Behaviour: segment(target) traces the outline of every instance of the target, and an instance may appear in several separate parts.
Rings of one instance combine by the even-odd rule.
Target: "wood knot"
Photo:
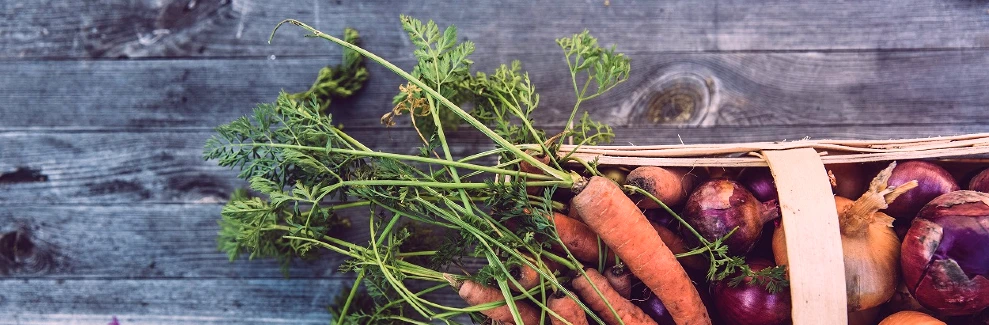
[[[686,122],[690,120],[702,99],[698,93],[679,87],[682,85],[676,85],[675,88],[667,89],[664,91],[652,94],[648,100],[647,118],[651,122],[655,124],[661,123],[665,124]]]
[[[26,228],[14,231],[0,234],[0,275],[21,274],[49,274],[60,265],[59,255],[54,248],[41,242],[41,245],[32,240],[30,232]]]
[[[678,125],[689,125],[693,126],[705,124],[711,121],[708,117],[713,109],[714,83],[713,78],[706,78],[691,72],[679,72],[665,74],[649,82],[634,93],[630,109],[630,124],[634,125],[651,124]]]

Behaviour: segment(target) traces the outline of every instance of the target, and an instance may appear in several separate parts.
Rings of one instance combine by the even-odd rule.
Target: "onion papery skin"
[[[850,312],[859,311],[879,306],[889,300],[895,292],[896,286],[899,281],[899,251],[900,243],[891,226],[891,218],[880,212],[875,212],[864,233],[857,234],[843,228],[842,235],[842,247],[844,264],[848,308]],[[835,197],[837,211],[845,211],[852,206],[853,201],[842,197]],[[843,216],[848,219],[853,216]],[[840,219],[843,213],[839,213]]]
[[[676,325],[671,315],[660,299],[647,288],[643,286],[644,290],[638,290],[641,292],[637,295],[633,294],[632,302],[640,308],[651,318],[660,325]]]
[[[917,179],[918,186],[899,197],[886,208],[884,212],[900,221],[909,223],[923,206],[940,195],[959,190],[958,184],[947,170],[931,162],[914,160],[900,163],[894,168],[887,184],[891,186],[898,186]]]
[[[848,312],[854,312],[875,307],[889,300],[894,295],[899,276],[899,249],[900,243],[890,225],[891,217],[878,212],[873,215],[883,220],[871,221],[862,232],[847,232],[843,230],[841,234],[847,298]],[[773,250],[777,265],[788,265],[785,231],[780,225],[773,234]],[[835,203],[840,219],[844,213],[854,202],[846,198],[835,196]]]
[[[750,191],[752,195],[762,202],[766,202],[772,200],[778,200],[778,193],[774,179],[769,169],[767,168],[749,168],[744,171],[738,180],[744,187]]]
[[[715,308],[725,324],[736,325],[779,325],[792,323],[791,313],[792,307],[788,288],[776,293],[771,293],[763,286],[748,283],[748,279],[744,280],[733,287],[729,285],[732,276],[721,281],[716,282],[713,286],[713,298]],[[758,259],[752,259],[749,263],[751,269],[755,271],[774,266],[769,261]]]
[[[989,194],[974,191],[962,190],[943,195],[928,203],[920,212],[907,233],[902,245],[902,269],[906,286],[921,305],[941,315],[948,316],[958,316],[975,314],[989,307]]]
[[[761,236],[763,225],[768,221],[780,217],[777,202],[773,201],[763,203],[759,201],[739,183],[725,179],[714,179],[700,185],[688,199],[683,214],[684,220],[706,239],[712,241],[724,236],[738,227],[724,243],[728,246],[729,253],[733,255],[744,255],[749,252]],[[689,240],[696,240],[692,234],[683,236]]]
[[[989,193],[989,169],[985,169],[980,172],[975,176],[971,179],[968,185],[968,189],[971,190],[980,192]]]
[[[834,177],[832,187],[834,194],[847,198],[858,197],[864,193],[868,185],[868,179],[865,170],[861,164],[849,163],[851,164],[834,164],[825,166],[829,173]]]
[[[880,322],[879,325],[945,325],[946,323],[924,313],[915,311],[900,311],[889,316]]]

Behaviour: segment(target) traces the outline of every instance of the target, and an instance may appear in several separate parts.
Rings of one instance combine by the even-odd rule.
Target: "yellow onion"
[[[862,196],[854,202],[839,196],[835,197],[836,208],[838,212],[844,262],[848,311],[854,312],[875,307],[889,300],[895,293],[899,275],[900,243],[892,227],[893,218],[879,211],[885,208],[900,195],[917,186],[915,182],[907,182],[897,187],[888,187],[887,182],[892,170],[896,164],[892,163],[889,167],[879,173]],[[786,253],[784,228],[780,226],[775,231],[773,241],[774,256],[778,265],[787,265],[788,261]]]
[[[945,325],[946,323],[924,313],[915,311],[901,311],[889,316],[879,323],[879,325]]]

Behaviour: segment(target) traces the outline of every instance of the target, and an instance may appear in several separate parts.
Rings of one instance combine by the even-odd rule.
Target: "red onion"
[[[924,207],[913,222],[902,244],[901,253],[902,274],[909,290],[921,305],[940,314],[950,316],[975,314],[989,307],[989,194],[972,191],[962,190],[939,196]]]
[[[848,198],[856,198],[862,195],[865,191],[868,185],[868,179],[864,170],[861,164],[853,164],[839,164],[827,165],[826,168],[832,181],[832,186],[833,190],[836,195]]]
[[[736,255],[744,255],[750,251],[760,237],[765,223],[779,217],[778,205],[775,200],[763,203],[759,202],[752,194],[738,183],[730,180],[722,179],[715,179],[700,185],[688,198],[683,215],[684,219],[707,240],[712,241],[724,236],[737,227],[735,231],[725,242],[731,254]],[[684,236],[690,240],[694,236]]]
[[[989,169],[985,169],[979,173],[971,179],[968,185],[968,189],[970,190],[989,193]]]
[[[745,170],[739,179],[739,182],[745,186],[759,201],[764,202],[776,199],[778,200],[778,194],[773,176],[768,168],[750,168]]]
[[[888,183],[889,187],[895,187],[916,179],[919,186],[906,193],[890,204],[884,212],[893,217],[904,222],[908,222],[913,219],[922,207],[933,199],[943,194],[960,189],[950,173],[936,164],[925,161],[907,161],[898,164],[893,170]]]
[[[715,308],[726,324],[737,325],[757,324],[762,325],[791,324],[791,302],[788,288],[775,293],[770,293],[764,286],[748,283],[748,279],[739,283],[734,287],[729,286],[732,276],[714,284],[713,300]],[[774,266],[769,261],[760,259],[753,259],[748,263],[753,272]]]
[[[637,286],[636,287],[630,300],[640,308],[656,322],[660,325],[676,325],[672,317],[667,309],[657,296],[653,294],[649,288],[643,285]]]

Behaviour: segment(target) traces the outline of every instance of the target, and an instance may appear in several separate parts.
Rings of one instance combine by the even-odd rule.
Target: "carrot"
[[[710,317],[696,290],[686,272],[637,206],[627,198],[619,187],[607,178],[593,177],[572,201],[572,207],[577,209],[587,226],[599,235],[604,242],[614,251],[637,277],[665,304],[676,323],[682,325],[711,324]]]
[[[557,233],[564,245],[574,257],[581,261],[588,262],[594,262],[598,261],[600,252],[597,239],[597,235],[581,221],[569,217],[560,213],[553,213],[551,220],[555,226]],[[609,252],[608,261],[614,261],[613,253]]]
[[[509,272],[512,277],[520,284],[522,289],[513,283],[509,283],[510,288],[518,292],[528,291],[542,283],[542,278],[535,269],[525,264],[519,264],[512,267]],[[549,259],[544,259],[540,262],[544,263],[551,274],[562,267],[561,265]]]
[[[536,174],[545,174],[545,172],[529,163],[525,161],[521,161],[519,164],[519,171],[527,173]],[[527,186],[526,189],[527,194],[532,195],[542,195],[545,187],[535,186]],[[544,164],[548,164],[550,161],[550,157],[543,154],[542,154],[532,156]]]
[[[619,324],[624,323],[625,325],[648,324],[658,324],[639,308],[623,297],[613,288],[609,284],[605,277],[593,269],[585,269],[587,277],[579,276],[573,280],[573,285],[574,289],[590,309],[594,311],[608,324]],[[614,310],[614,314],[608,306],[608,302]],[[600,291],[600,295],[595,291],[594,286]],[[593,283],[594,287],[590,284]]]
[[[611,287],[625,299],[630,299],[631,295],[631,290],[633,279],[632,274],[622,265],[615,265],[605,271],[604,275]]]
[[[467,304],[472,306],[477,305],[495,302],[504,302],[505,298],[499,289],[491,287],[470,280],[450,281],[458,289],[458,293]],[[489,309],[483,310],[480,312],[495,321],[503,322],[506,324],[515,324],[509,305],[503,305]],[[524,324],[538,324],[539,320],[539,313],[536,308],[523,301],[516,301],[515,303],[522,320]]]
[[[673,254],[679,254],[687,252],[690,250],[684,240],[678,235],[666,227],[654,222],[650,222],[653,227],[657,232],[660,237]],[[679,259],[681,264],[695,271],[706,270],[707,264],[699,254],[685,257]]]
[[[547,306],[549,309],[561,316],[562,320],[555,316],[550,315],[551,324],[556,325],[566,324],[562,319],[574,325],[589,325],[586,314],[576,301],[564,295],[553,295],[548,301]]]
[[[699,180],[698,176],[683,168],[666,168],[647,166],[643,166],[633,170],[627,175],[626,182],[629,184],[640,188],[651,194],[668,206],[679,205],[685,201]],[[636,196],[636,204],[643,209],[648,209],[661,208],[658,204],[650,199]]]

